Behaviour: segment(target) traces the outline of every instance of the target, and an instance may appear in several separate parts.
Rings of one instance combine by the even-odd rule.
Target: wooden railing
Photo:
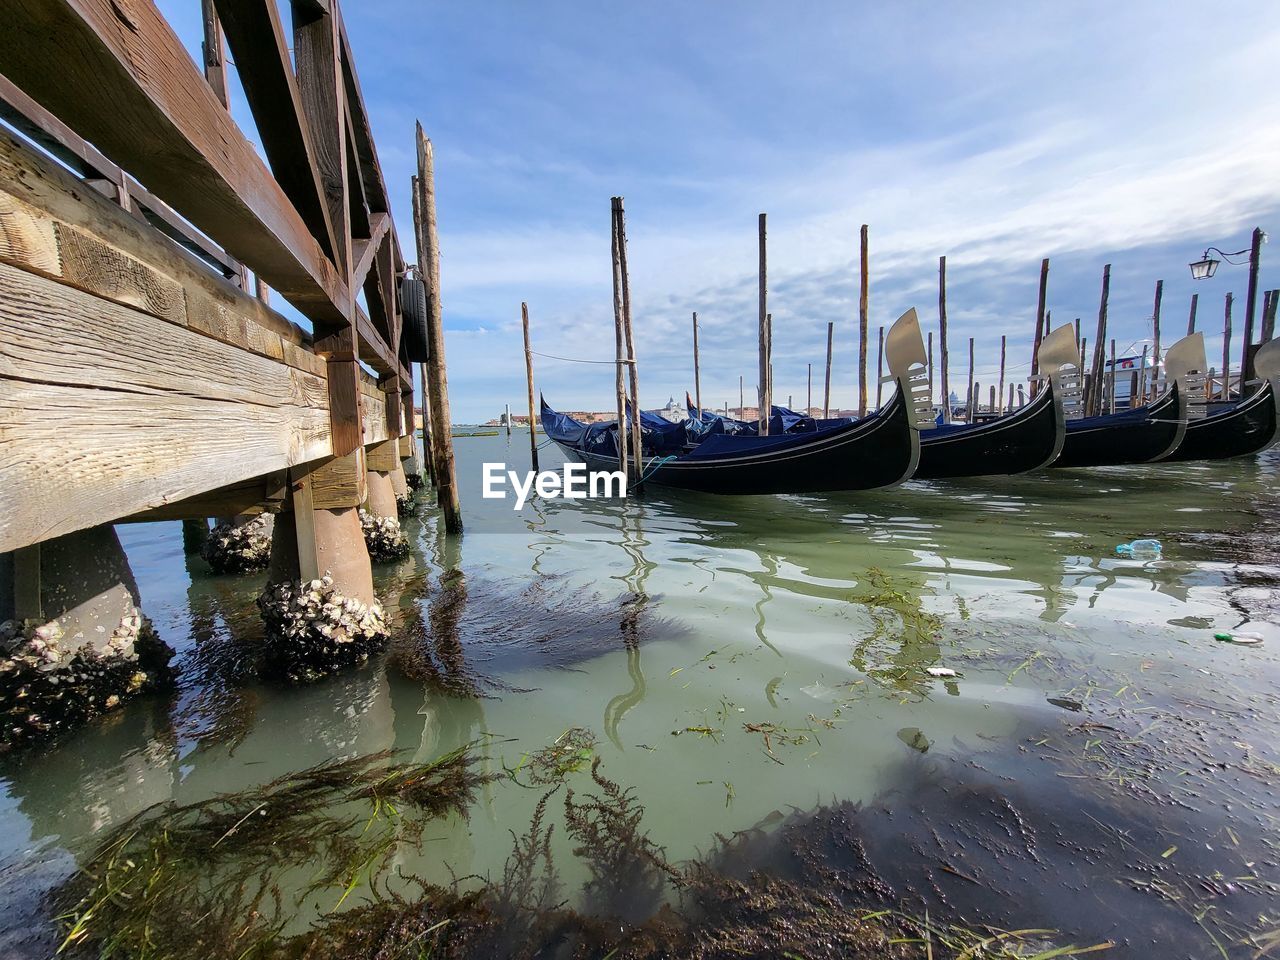
[[[102,181],[127,209],[139,208],[159,227],[242,285],[245,266],[314,324],[314,351],[327,360],[335,455],[343,455],[362,445],[356,374],[360,360],[376,371],[386,392],[399,395],[411,387],[410,373],[400,357],[401,320],[396,297],[397,278],[405,269],[345,29],[337,4],[328,0],[296,0],[291,4],[293,60],[275,0],[216,0],[206,12],[206,66],[223,33],[253,115],[266,164],[225,109],[225,83],[212,85],[150,0],[21,0],[7,5],[5,30],[0,33],[0,72],[8,76],[2,95],[11,121],[78,166],[89,181]],[[363,289],[368,315],[354,300]]]
[[[15,0],[7,5],[0,40],[0,117],[19,137],[0,126],[0,325],[10,341],[0,347],[0,459],[12,468],[0,497],[0,550],[14,549],[93,524],[128,518],[219,515],[284,496],[285,485],[305,485],[316,506],[351,507],[363,500],[366,447],[413,435],[412,374],[402,347],[398,283],[406,270],[341,14],[333,1],[294,0],[288,35],[274,0],[205,0],[205,64],[198,66],[150,0]],[[224,35],[253,115],[265,162],[226,110]],[[312,326],[310,334],[270,308],[267,288],[291,304]]]

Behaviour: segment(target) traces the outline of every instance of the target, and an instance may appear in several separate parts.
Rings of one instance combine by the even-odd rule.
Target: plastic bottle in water
[[[1142,561],[1160,560],[1162,553],[1162,547],[1159,541],[1152,539],[1139,539],[1130,543],[1118,545],[1115,550],[1118,555]]]

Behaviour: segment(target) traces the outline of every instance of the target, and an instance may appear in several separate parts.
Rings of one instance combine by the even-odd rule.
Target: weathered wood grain
[[[0,58],[9,77],[36,101],[64,121],[263,278],[314,322],[337,322],[350,318],[346,287],[290,200],[218,100],[179,39],[150,0],[15,0],[5,5],[5,27],[0,32]]]
[[[366,447],[367,468],[372,471],[387,473],[393,472],[399,464],[399,445],[397,439],[391,439]]]
[[[364,453],[362,449],[342,457],[331,458],[306,467],[311,491],[313,509],[337,509],[359,506],[367,497],[367,480]],[[295,499],[295,510],[299,506]]]
[[[171,239],[142,223],[50,160],[35,153],[7,131],[0,129],[0,193],[27,205],[52,222],[73,227],[121,251],[183,287],[190,297],[197,289],[228,310],[241,314],[286,342],[303,345],[309,340],[302,330],[256,299],[212,272]],[[48,269],[52,263],[40,264],[32,260],[24,265],[54,276],[61,272]]]
[[[327,456],[331,451],[326,380],[34,274],[0,263],[0,476],[0,552],[161,506],[275,470]]]

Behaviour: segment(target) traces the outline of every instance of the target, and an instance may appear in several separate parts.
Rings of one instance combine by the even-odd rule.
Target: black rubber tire
[[[401,339],[403,349],[409,362],[418,363],[427,363],[430,359],[430,348],[427,332],[427,305],[425,283],[415,276],[407,275],[400,280],[400,297],[403,320]]]

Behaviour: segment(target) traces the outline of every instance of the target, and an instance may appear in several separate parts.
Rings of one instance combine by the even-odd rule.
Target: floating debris
[[[954,669],[939,667],[928,667],[925,672],[934,678],[955,678],[961,675]]]
[[[1255,645],[1260,644],[1263,640],[1262,635],[1257,633],[1243,632],[1218,632],[1214,634],[1214,639],[1220,642],[1232,643],[1238,645]]]
[[[931,743],[927,737],[918,727],[904,727],[897,732],[897,738],[914,750],[924,754],[930,749]]]
[[[379,517],[360,508],[359,515],[362,530],[371,561],[378,563],[388,562],[403,559],[409,555],[410,546],[402,532],[399,520],[393,517]]]
[[[285,582],[268,586],[257,600],[265,625],[265,666],[268,673],[274,673],[293,683],[312,682],[329,674],[364,663],[370,655],[381,650],[390,638],[381,605],[375,601],[370,605],[338,593],[330,576],[306,582]]]
[[[273,518],[270,514],[264,514],[242,523],[219,523],[211,532],[201,551],[202,557],[208,562],[215,573],[222,574],[246,573],[264,569],[268,566],[271,549]]]
[[[67,643],[60,622],[8,621],[0,625],[0,754],[27,743],[49,738],[118,708],[125,700],[166,685],[171,678],[168,664],[174,651],[159,639],[150,621],[137,611],[124,615],[103,646],[83,642],[75,646]]]

